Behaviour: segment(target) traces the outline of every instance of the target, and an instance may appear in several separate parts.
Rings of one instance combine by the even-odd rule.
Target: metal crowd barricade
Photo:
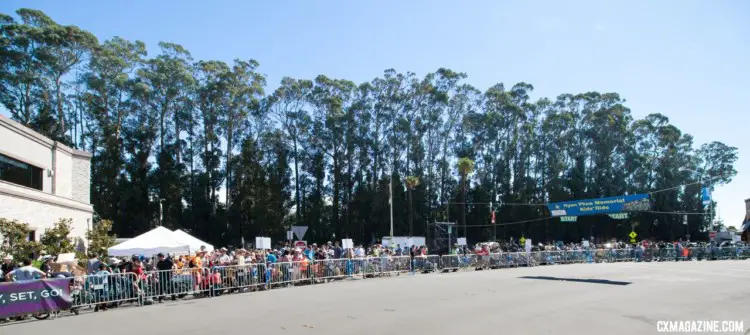
[[[392,256],[388,258],[388,262],[389,261],[387,270],[391,273],[407,273],[412,271],[411,262],[411,256]],[[437,260],[436,264],[439,265],[439,256],[435,255],[433,257]]]
[[[521,260],[518,252],[507,252],[505,253],[504,254],[506,259],[506,263],[508,267],[517,267],[521,265],[522,265],[523,261]]]
[[[690,248],[689,249],[689,259],[692,260],[704,260],[706,259],[708,254],[706,248],[702,247],[692,247]]]
[[[351,262],[347,259],[328,259],[322,260],[315,261],[313,268],[314,273],[314,277],[319,280],[327,281],[344,278],[351,275],[348,270],[349,270]]]
[[[653,248],[644,248],[642,251],[642,255],[639,261],[645,262],[649,262],[654,261],[654,260],[658,255],[659,254],[655,255],[654,250]]]
[[[167,297],[184,298],[190,295],[194,297],[202,297],[210,295],[214,286],[220,285],[220,279],[218,283],[215,275],[212,276],[210,269],[202,268],[184,268],[186,269],[164,270],[159,270],[150,272],[148,281],[144,282],[146,289],[146,297],[151,299]]]
[[[476,255],[472,254],[457,254],[455,255],[445,255],[441,257],[440,262],[440,267],[443,272],[447,272],[451,271],[455,272],[461,269],[475,268],[477,264],[477,259]]]
[[[362,257],[357,257],[348,260],[347,267],[347,275],[350,277],[365,277],[368,267],[368,263],[366,258]]]
[[[563,264],[567,264],[574,263],[575,261],[575,254],[573,251],[567,250],[563,250],[565,251],[561,251],[560,256],[561,254],[561,259],[558,261]]]
[[[544,263],[548,265],[554,265],[559,263],[561,258],[560,252],[558,251],[545,251],[544,254]]]
[[[516,266],[531,266],[530,258],[528,253],[524,252],[517,252],[513,253],[515,258]]]
[[[613,257],[614,257],[613,261],[618,262],[630,262],[634,260],[635,258],[635,249],[630,248],[632,249],[614,249],[613,252]]]
[[[86,276],[75,277],[72,292],[73,307],[77,308],[89,306],[104,307],[110,307],[128,302],[142,304],[142,296],[136,275],[132,273],[112,273],[110,274],[94,274]]]
[[[660,249],[660,254],[659,261],[673,261],[677,260],[677,254],[676,250],[672,247],[668,247],[666,248]]]
[[[497,268],[507,267],[507,259],[504,254],[505,253],[491,253],[489,256],[489,268],[492,269],[499,269]]]
[[[214,276],[212,281],[220,284],[211,286],[211,291],[212,295],[220,295],[223,293],[242,292],[248,290],[256,290],[265,287],[265,279],[266,265],[261,263],[250,263],[252,264],[225,266],[221,266],[217,268],[213,269]],[[221,278],[216,278],[214,274],[218,272]]]
[[[734,259],[738,258],[737,252],[737,248],[733,247],[720,247],[719,249],[718,247],[717,259],[722,260]]]
[[[538,251],[534,252],[530,252],[530,258],[529,260],[532,266],[541,265],[545,264],[544,253],[543,251]]]
[[[415,256],[413,262],[412,270],[415,272],[427,273],[437,271],[439,266],[440,258],[438,255],[426,255],[422,256]]]
[[[489,255],[477,255],[475,256],[476,260],[476,263],[474,267],[474,268],[478,270],[489,269],[490,267],[490,262],[491,256]]]
[[[283,262],[267,265],[263,263],[202,268],[150,271],[139,277],[132,273],[117,273],[74,277],[72,291],[73,307],[95,306],[108,307],[130,302],[140,304],[150,300],[175,298],[217,296],[221,294],[304,283],[317,283],[357,276],[364,278],[409,272],[456,271],[463,269],[493,269],[509,267],[600,262],[633,262],[730,259],[750,259],[750,246],[720,247],[687,247],[681,252],[672,246],[664,248],[605,249],[491,253],[487,256],[479,256],[474,254],[417,256],[413,259],[408,256],[363,257],[350,259],[330,259],[315,261]]]
[[[358,268],[360,269],[360,274],[365,278],[372,278],[378,276],[382,274],[382,270],[383,260],[379,257],[364,257],[357,260],[362,265]]]
[[[306,261],[286,262],[273,263],[269,266],[267,275],[266,273],[267,281],[271,287],[286,286],[306,282],[311,282],[313,279],[312,262],[307,260]]]
[[[456,255],[445,255],[441,256],[441,258],[440,263],[442,272],[448,272],[452,271],[454,272],[458,270],[460,268],[459,255],[455,254]]]

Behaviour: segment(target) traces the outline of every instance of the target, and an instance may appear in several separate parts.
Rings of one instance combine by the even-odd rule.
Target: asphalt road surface
[[[289,288],[187,301],[170,302],[141,308],[123,308],[50,320],[0,325],[0,334],[34,334],[79,335],[83,334],[124,335],[322,334],[328,335],[413,334],[647,334],[657,333],[657,321],[708,320],[742,320],[746,331],[750,328],[750,260],[740,261],[587,264],[550,266],[426,275],[405,275],[382,279],[350,280],[327,284]]]

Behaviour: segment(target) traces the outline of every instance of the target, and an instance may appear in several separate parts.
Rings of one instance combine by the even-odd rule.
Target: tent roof
[[[185,243],[180,241],[175,237],[173,232],[166,228],[162,227],[158,227],[152,230],[108,249],[109,256],[127,256],[138,255],[151,256],[159,253],[180,254],[185,254],[189,253],[189,246]]]
[[[178,230],[174,231],[173,234],[177,240],[183,243],[188,245],[190,248],[190,252],[195,252],[199,250],[201,246],[206,246],[206,251],[211,252],[214,250],[214,247],[210,244],[203,241],[189,234],[182,230]]]

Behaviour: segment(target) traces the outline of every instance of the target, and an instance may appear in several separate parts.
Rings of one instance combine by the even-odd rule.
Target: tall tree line
[[[157,54],[149,57],[145,43],[117,37],[103,42],[81,28],[58,24],[39,10],[19,9],[15,16],[0,14],[0,102],[13,119],[53,139],[92,153],[92,200],[98,216],[113,220],[117,236],[134,236],[159,224],[187,230],[214,243],[235,244],[262,235],[282,240],[290,225],[309,225],[308,240],[323,241],[348,237],[367,243],[389,233],[390,212],[389,193],[392,188],[394,234],[425,236],[430,222],[457,222],[459,234],[475,241],[495,239],[489,202],[496,204],[499,238],[527,236],[536,240],[576,240],[590,236],[624,238],[634,226],[641,237],[668,239],[701,235],[710,224],[707,216],[691,215],[687,228],[675,212],[701,212],[699,177],[712,187],[731,182],[738,149],[716,141],[696,146],[691,135],[682,132],[660,113],[634,119],[623,98],[616,93],[589,92],[532,100],[533,85],[521,82],[509,87],[499,83],[482,92],[468,83],[466,74],[442,68],[424,76],[390,69],[370,82],[360,83],[320,75],[315,78],[284,78],[276,90],[269,92],[256,60],[240,58],[231,62],[192,59],[190,52],[176,43],[159,42]],[[638,213],[623,221],[603,216],[580,217],[577,222],[561,223],[540,203],[652,192],[653,212]]]

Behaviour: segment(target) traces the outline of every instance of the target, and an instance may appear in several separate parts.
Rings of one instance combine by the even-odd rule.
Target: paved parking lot
[[[742,320],[746,329],[750,329],[750,260],[740,261],[584,264],[423,275],[408,275],[391,278],[343,281],[329,284],[299,287],[163,304],[140,308],[127,308],[60,318],[53,320],[0,325],[0,334],[45,334],[66,335],[95,334],[116,335],[323,334],[327,335],[378,334],[645,334],[656,333],[658,320]]]

